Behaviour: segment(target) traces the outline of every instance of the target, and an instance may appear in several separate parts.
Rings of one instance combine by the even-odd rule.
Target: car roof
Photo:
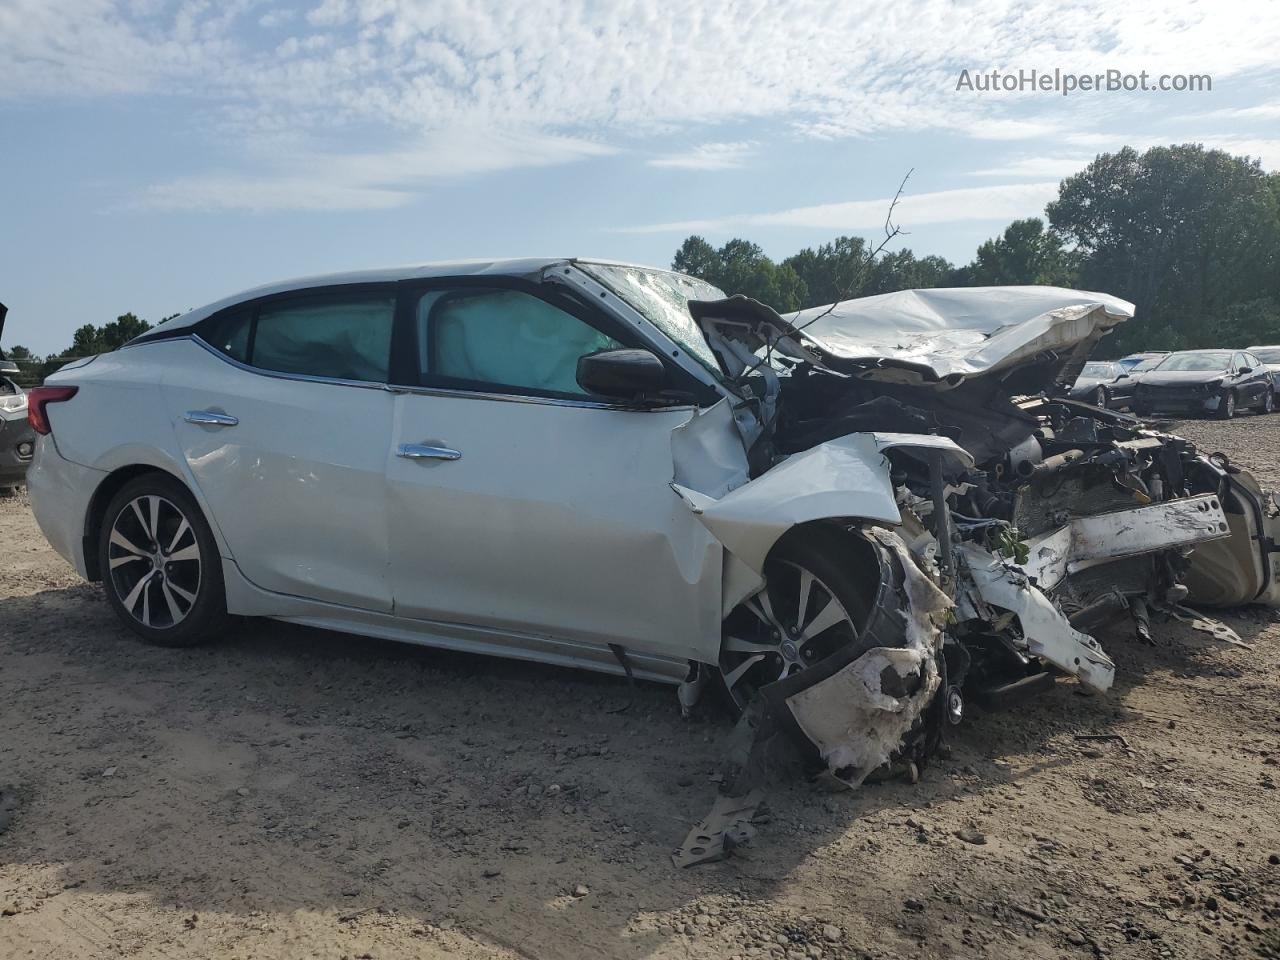
[[[161,331],[166,334],[192,326],[214,313],[237,304],[273,294],[331,286],[354,284],[383,283],[443,277],[493,276],[498,277],[533,277],[552,267],[577,262],[585,262],[623,266],[640,266],[620,263],[600,258],[538,258],[479,259],[444,261],[306,276],[256,286],[187,312],[160,324],[150,333]],[[671,271],[664,268],[642,267],[651,270]]]

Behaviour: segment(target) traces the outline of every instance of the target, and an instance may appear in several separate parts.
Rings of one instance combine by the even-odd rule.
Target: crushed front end
[[[814,310],[788,319],[742,297],[689,306],[760,424],[750,443],[751,481],[719,500],[689,498],[730,552],[750,523],[746,506],[781,485],[773,471],[800,475],[802,463],[821,461],[830,475],[834,451],[867,450],[857,469],[875,459],[884,478],[851,483],[862,490],[881,482],[893,499],[892,509],[858,512],[826,519],[869,546],[880,564],[871,644],[859,642],[761,689],[740,725],[729,793],[740,796],[760,782],[766,757],[783,735],[850,787],[896,759],[915,772],[971,701],[989,709],[1008,707],[1068,676],[1096,694],[1110,688],[1116,667],[1091,632],[1110,618],[1130,617],[1138,636],[1150,642],[1153,613],[1206,620],[1183,603],[1270,602],[1280,595],[1273,558],[1280,511],[1245,473],[1131,417],[1064,398],[1095,343],[1131,313],[1128,304],[1098,295],[1044,288],[990,288],[964,291],[911,291]],[[1211,562],[1197,569],[1197,547]]]

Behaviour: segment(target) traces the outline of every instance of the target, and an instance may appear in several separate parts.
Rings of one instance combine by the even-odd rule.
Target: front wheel
[[[1221,396],[1218,414],[1220,419],[1225,420],[1230,420],[1234,418],[1236,410],[1236,396],[1234,391],[1228,391]]]
[[[208,638],[225,626],[227,617],[220,557],[211,530],[190,493],[172,477],[150,473],[129,482],[109,502],[99,537],[99,564],[108,601],[121,621],[146,641],[164,646],[189,646]]]
[[[1275,404],[1274,391],[1270,387],[1265,391],[1259,411],[1263,414],[1270,414],[1274,412]]]
[[[719,675],[724,694],[733,712],[742,713],[761,687],[799,672],[848,645],[864,642],[863,631],[870,617],[879,577],[867,575],[851,536],[833,527],[798,528],[785,536],[774,549],[765,565],[765,586],[734,609],[724,623]]]
[[[1108,395],[1104,387],[1098,387],[1095,393],[1093,400],[1094,406],[1105,409],[1108,405]]]

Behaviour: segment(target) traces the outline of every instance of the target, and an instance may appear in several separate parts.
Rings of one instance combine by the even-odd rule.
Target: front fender
[[[779,538],[795,525],[822,519],[858,519],[896,526],[901,520],[890,476],[890,466],[884,451],[893,448],[936,452],[967,467],[972,465],[972,457],[949,438],[932,435],[883,433],[857,433],[831,440],[791,456],[756,479],[734,489],[717,499],[674,482],[673,488],[707,528],[737,560],[756,573],[762,575],[765,558]]]

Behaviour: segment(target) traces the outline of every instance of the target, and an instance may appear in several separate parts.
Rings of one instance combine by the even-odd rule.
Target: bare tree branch
[[[794,329],[799,332],[832,313],[839,304],[851,298],[852,294],[859,289],[876,257],[883,251],[886,246],[898,236],[907,234],[899,225],[893,223],[892,218],[914,168],[910,168],[903,178],[890,204],[885,218],[884,229],[885,237],[861,262],[859,267],[840,292],[840,297],[819,314]],[[771,353],[779,340],[766,345],[764,356],[745,370],[740,376],[744,377],[752,373],[771,358]],[[800,311],[796,311],[796,317]]]

